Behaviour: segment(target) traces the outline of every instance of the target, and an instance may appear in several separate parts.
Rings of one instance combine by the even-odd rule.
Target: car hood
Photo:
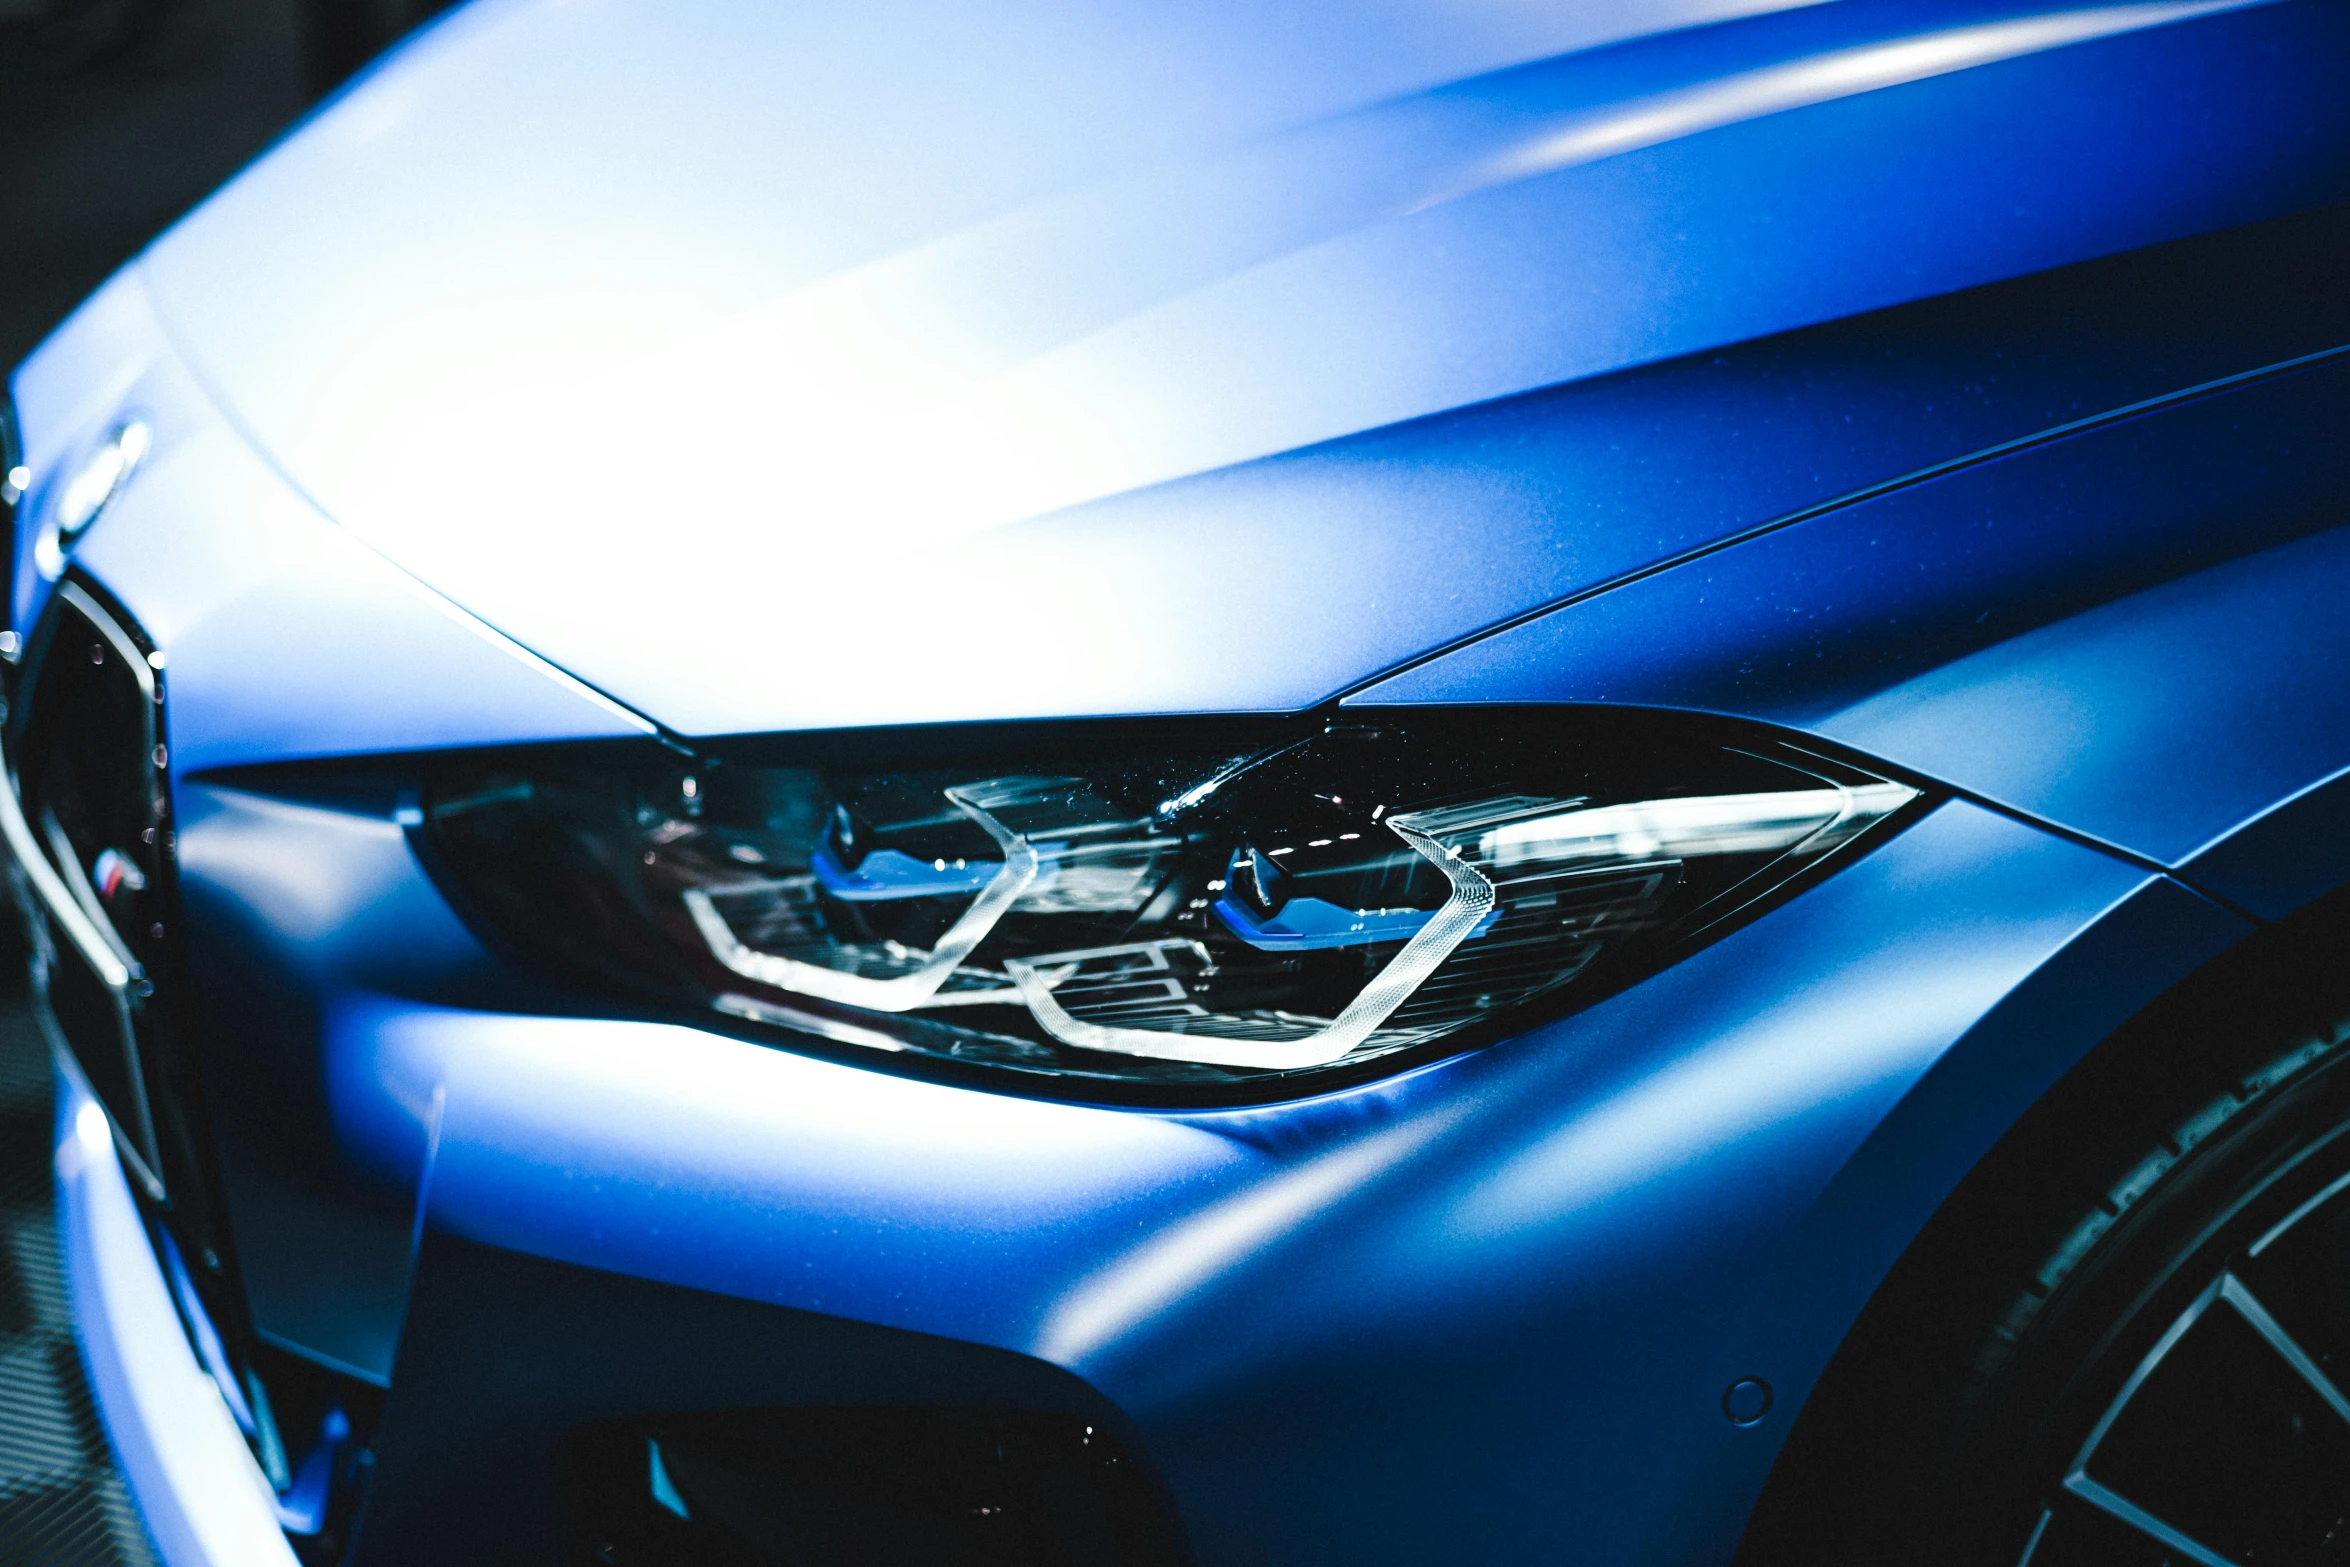
[[[2336,193],[2339,157],[2294,149],[2294,82],[2212,87],[2210,28],[2283,27],[2307,7],[2169,3],[2049,8],[1866,0],[1779,11],[1766,0],[1659,0],[1615,7],[1396,0],[1273,7],[1027,0],[981,8],[914,0],[845,7],[637,0],[490,0],[452,17],[344,95],[151,250],[142,276],[181,355],[255,445],[320,508],[409,572],[597,688],[683,734],[1079,714],[1303,708],[1421,653],[1752,522],[1753,505],[1804,505],[1854,476],[1800,455],[1749,504],[1690,506],[1620,494],[1624,446],[1528,395],[1814,323],[2299,207]],[[1640,427],[1653,433],[1705,398],[1694,383]]]

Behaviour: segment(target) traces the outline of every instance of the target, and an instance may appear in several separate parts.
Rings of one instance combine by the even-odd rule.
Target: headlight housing
[[[1272,727],[1176,723],[1145,730],[1070,729],[997,741],[886,741],[773,742],[690,755],[654,748],[457,764],[434,782],[422,831],[459,900],[503,939],[581,982],[622,985],[840,1044],[1103,1081],[1205,1083],[1314,1076],[1450,1041],[1600,994],[1655,968],[1897,817],[1919,792],[1827,756],[1671,715],[1482,710]]]

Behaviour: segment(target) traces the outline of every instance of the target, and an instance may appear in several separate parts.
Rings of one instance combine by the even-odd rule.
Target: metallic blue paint
[[[240,1224],[239,1263],[260,1332],[372,1382],[388,1379],[408,1280],[417,1182],[429,1139],[431,1084],[410,1093],[381,1081],[372,1047],[333,1026],[352,990],[510,1007],[549,1001],[509,982],[429,884],[385,808],[372,816],[183,782],[178,837],[195,1001],[238,1041],[208,1062],[222,1181]]]
[[[93,436],[116,408],[137,408],[153,424],[155,445],[140,469],[82,541],[74,557],[130,603],[171,662],[175,764],[181,771],[267,760],[426,747],[646,734],[652,726],[474,619],[334,525],[275,475],[213,407],[155,332],[134,279],[119,279],[48,348],[49,355],[73,349],[134,367],[108,404],[80,421]],[[43,357],[17,383],[28,410],[28,459],[51,477],[74,447],[45,415]],[[17,625],[30,626],[51,586],[33,563],[28,528],[16,543]],[[49,500],[53,484],[31,492],[35,509]]]
[[[1553,479],[1489,479],[1440,510],[1390,500],[1375,523],[1354,498],[1426,437],[1289,462],[1276,453],[1965,287],[2350,198],[2350,22],[2330,3],[2081,9],[1847,1],[1559,57],[1530,11],[1445,31],[1433,12],[1382,36],[1350,6],[1301,11],[1288,37],[1230,7],[862,13],[856,24],[775,7],[495,6],[465,14],[354,93],[158,245],[140,273],[192,368],[275,463],[344,526],[505,633],[679,732],[1308,704],[1391,662],[1602,579],[1573,564],[1495,580],[1494,493],[1557,556]],[[1298,639],[1285,618],[1205,614],[1235,577],[1382,607]],[[807,579],[871,583],[892,607],[889,636],[870,635],[870,593],[792,591]]]
[[[1984,1145],[2090,1041],[2248,927],[2181,890],[1959,804],[1841,877],[1649,986],[1459,1069],[1446,1105],[1460,1115],[1360,1192],[1251,1237],[1177,1298],[1142,1296],[1120,1334],[1078,1364],[1149,1432],[1208,1561],[1513,1560],[1536,1554],[1653,1563],[1727,1560],[1786,1424],[1736,1429],[1720,1415],[1722,1391],[1742,1376],[1764,1376],[1784,1401],[1799,1399],[1892,1258]],[[1365,1508],[1360,1477],[1374,1467],[1412,1485],[1410,1507]],[[1913,1145],[1885,1128],[1931,1128]]]
[[[1451,1560],[1726,1561],[1790,1420],[1874,1285],[1982,1152],[2083,1052],[2250,930],[2350,881],[2350,713],[2343,706],[2350,384],[2350,14],[2337,4],[2057,6],[1672,0],[1634,7],[878,5],[847,9],[488,0],[430,30],[107,286],[14,376],[39,517],[80,452],[135,409],[157,445],[76,556],[168,654],[178,861],[222,1176],[255,1322],[273,1343],[390,1389],[365,1560],[545,1560],[560,1422],[749,1396],[841,1402],[1016,1397],[1100,1414],[1156,1465],[1202,1565]],[[1047,1100],[808,1055],[546,989],[484,946],[439,893],[400,820],[423,753],[474,745],[917,722],[1308,708],[1604,700],[1700,708],[1812,729],[1961,796],[1754,923],[1600,1005],[1484,1050],[1301,1101],[1186,1112]],[[77,1307],[115,1366],[125,1329],[161,1283],[76,1263]],[[135,1377],[100,1384],[127,1451],[169,1447]],[[198,1515],[160,1460],[132,1476],[152,1517]],[[1751,1428],[1721,1418],[1722,1389],[1760,1375],[1778,1400]],[[28,626],[48,590],[19,538],[13,617]],[[555,1278],[574,1339],[532,1338]]]
[[[1953,804],[1833,880],[1648,984],[1524,1039],[1363,1088],[1267,1108],[1172,1113],[1034,1101],[875,1073],[674,1025],[538,1015],[450,1004],[474,960],[450,928],[412,966],[370,936],[446,924],[381,820],[222,794],[188,836],[190,877],[221,899],[220,866],[375,864],[318,911],[319,937],[281,958],[317,988],[318,1036],[324,1104],[240,1082],[241,1112],[276,1123],[296,1111],[333,1130],[313,1192],[355,1180],[415,1190],[431,1146],[427,1226],[472,1245],[1024,1353],[1077,1371],[1125,1412],[1165,1473],[1204,1561],[1421,1561],[1443,1539],[1476,1557],[1581,1546],[1596,1560],[1706,1559],[1726,1552],[1784,1427],[1740,1433],[1714,1407],[1730,1379],[1761,1373],[1793,1407],[1890,1260],[1995,1132],[2136,1005],[2249,928],[2171,883],[1965,804]],[[283,1256],[256,1283],[257,1305],[353,1296],[346,1258],[311,1255],[291,1282]],[[1418,1471],[1412,1506],[1362,1517],[1358,1476],[1373,1451]],[[1692,1495],[1667,1482],[1695,1463],[1706,1478]],[[267,888],[248,879],[234,896],[267,908]],[[1534,1494],[1541,1508],[1497,1508],[1495,1496]],[[445,1410],[449,1441],[470,1417]]]
[[[1802,726],[2165,865],[2221,866],[2216,847],[2247,823],[2350,767],[2350,697],[2336,673],[2350,656],[2350,531],[2340,527],[2350,489],[2350,361],[2330,354],[2318,362],[1936,475],[1591,596],[1369,687],[1354,702],[1613,701],[1738,713]],[[2350,877],[2339,828],[2314,830],[2312,803],[2295,817],[2292,897],[2234,850],[2212,890],[2277,916]]]

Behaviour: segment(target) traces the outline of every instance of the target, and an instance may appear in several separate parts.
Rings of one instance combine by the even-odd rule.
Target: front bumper
[[[53,1152],[61,1236],[76,1329],[102,1421],[137,1505],[166,1567],[297,1567],[272,1505],[273,1494],[218,1391],[188,1343],[118,1158],[106,1116],[74,1070],[60,1064]]]
[[[182,782],[181,849],[200,998],[226,1065],[216,1086],[233,1218],[263,1333],[348,1365],[380,1353],[390,1389],[358,1560],[552,1560],[560,1527],[555,1451],[582,1424],[691,1408],[947,1404],[1059,1409],[1108,1423],[1150,1463],[1201,1564],[1510,1560],[1563,1551],[1596,1563],[1725,1561],[1801,1399],[1889,1264],[1980,1152],[2084,1049],[2247,927],[2175,883],[1962,802],[1948,804],[1840,874],[1642,986],[1522,1038],[1389,1080],[1290,1104],[1172,1112],[1026,1099],[813,1058],[690,1026],[554,1015],[497,986],[390,819]],[[320,1195],[365,1187],[404,1222],[353,1219],[338,1249],[316,1244]],[[1724,1390],[1749,1377],[1776,1390],[1770,1416],[1747,1426],[1724,1418]],[[295,1122],[318,1133],[305,1171],[256,1140]],[[257,975],[303,1005],[263,1004]]]

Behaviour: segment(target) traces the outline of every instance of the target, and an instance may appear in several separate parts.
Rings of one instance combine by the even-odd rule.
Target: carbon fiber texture
[[[99,1425],[82,1362],[73,1338],[55,1218],[50,1152],[53,1081],[48,1049],[26,1005],[20,941],[11,918],[0,925],[0,1091],[0,1567],[155,1567],[156,1560]]]

